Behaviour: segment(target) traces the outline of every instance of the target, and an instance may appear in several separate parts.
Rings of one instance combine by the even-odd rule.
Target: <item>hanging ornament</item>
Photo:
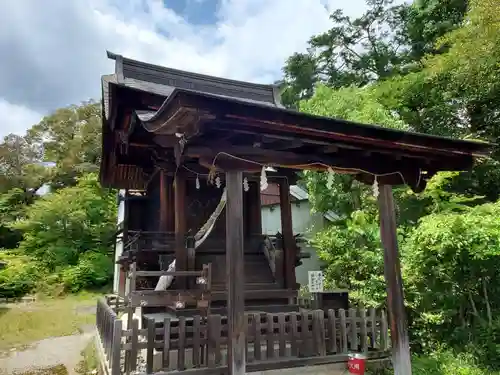
[[[372,187],[373,195],[376,199],[377,198],[379,194],[379,189],[377,177],[375,174],[374,181]]]
[[[268,185],[266,171],[265,172],[266,167],[264,166],[263,166],[261,171],[260,182],[260,190],[263,191],[267,189]]]
[[[243,188],[246,193],[249,189],[249,186],[247,177],[246,176],[243,180]]]
[[[328,167],[327,172],[328,172],[327,177],[327,181],[326,185],[327,189],[331,190],[333,188],[334,178],[334,172],[332,168],[330,167]]]
[[[219,176],[218,175],[215,179],[215,184],[217,188],[220,188],[221,186],[221,180]]]
[[[200,188],[200,183],[198,173],[196,176],[196,189],[199,190]]]
[[[209,173],[207,179],[207,183],[213,184],[214,183],[214,179],[216,175],[216,169],[215,165],[212,165],[210,168]]]

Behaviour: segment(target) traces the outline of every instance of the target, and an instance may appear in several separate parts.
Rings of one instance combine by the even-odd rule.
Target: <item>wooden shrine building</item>
[[[475,156],[487,154],[488,144],[442,138],[304,114],[282,108],[278,87],[213,77],[156,66],[107,53],[115,62],[115,74],[102,76],[103,114],[103,147],[100,177],[102,185],[125,190],[125,219],[123,223],[123,253],[118,261],[121,266],[119,293],[129,308],[128,345],[120,340],[102,344],[113,359],[113,366],[121,367],[118,353],[111,349],[125,346],[134,352],[133,332],[150,332],[154,342],[155,327],[137,331],[131,328],[133,308],[142,307],[144,315],[155,316],[167,313],[179,318],[215,314],[227,317],[227,364],[230,373],[244,374],[249,331],[245,326],[245,313],[291,313],[282,322],[293,322],[298,311],[295,269],[299,252],[292,229],[289,185],[295,183],[297,171],[308,169],[351,174],[360,181],[380,186],[379,202],[393,359],[395,374],[411,375],[408,337],[404,307],[391,186],[406,184],[416,192],[424,190],[428,179],[441,170],[464,170],[470,168]],[[275,239],[262,236],[260,191],[269,182],[279,184],[282,234]],[[113,324],[98,323],[103,341],[123,332],[115,319]],[[293,347],[294,335],[287,329]],[[341,342],[333,338],[332,347]],[[288,340],[283,339],[284,354]]]

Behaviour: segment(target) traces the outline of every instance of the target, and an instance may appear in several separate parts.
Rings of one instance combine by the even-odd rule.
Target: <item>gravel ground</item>
[[[53,337],[42,340],[20,348],[14,348],[0,356],[0,375],[22,374],[26,372],[48,369],[62,364],[66,368],[69,375],[75,375],[75,368],[82,358],[81,353],[93,337],[95,328],[93,324],[81,326],[82,334],[58,337]],[[89,306],[77,306],[74,311],[78,314],[95,314],[95,305]],[[27,303],[23,305],[17,303],[15,306],[25,311],[29,311],[42,309],[45,307]]]
[[[0,374],[4,374],[23,373],[31,370],[35,370],[60,365],[64,365],[70,375],[75,374],[74,370],[76,366],[81,359],[81,352],[93,337],[93,331],[87,331],[80,335],[50,338],[35,343],[27,349],[23,351],[12,351],[6,356],[0,359]]]

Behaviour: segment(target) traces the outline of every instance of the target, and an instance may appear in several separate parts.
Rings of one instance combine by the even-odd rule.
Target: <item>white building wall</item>
[[[294,234],[300,233],[306,238],[310,238],[312,234],[324,227],[325,220],[322,214],[312,213],[309,201],[301,201],[299,202],[292,202],[292,224]],[[302,285],[307,285],[308,281],[308,271],[313,270],[319,270],[321,263],[316,253],[315,249],[306,244],[302,244],[301,250],[310,254],[310,258],[302,259],[302,265],[296,268],[296,281]],[[263,234],[274,235],[278,232],[281,232],[281,215],[279,205],[262,207],[261,213]]]
[[[116,241],[115,254],[114,278],[113,283],[113,292],[118,295],[119,283],[119,276],[120,266],[116,262],[123,252],[123,233],[120,233],[117,237]],[[125,218],[125,202],[122,198],[118,206],[117,227],[118,227],[122,224]],[[118,194],[122,197],[126,196],[125,195],[125,190],[120,190]]]

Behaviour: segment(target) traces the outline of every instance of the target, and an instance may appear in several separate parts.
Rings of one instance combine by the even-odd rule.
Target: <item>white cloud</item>
[[[361,13],[364,9],[364,0],[352,0],[347,3],[331,0],[221,0],[216,24],[202,27],[192,25],[173,11],[165,8],[162,0],[80,0],[76,1],[56,0],[42,2],[38,0],[26,0],[17,2],[0,2],[0,114],[4,125],[0,129],[0,137],[10,132],[21,133],[39,119],[41,115],[62,106],[80,102],[91,97],[98,98],[100,94],[100,75],[112,72],[113,64],[107,60],[105,50],[107,49],[125,56],[175,68],[258,82],[270,82],[280,77],[280,70],[286,58],[296,51],[304,51],[310,36],[330,28],[328,7],[344,7],[347,14]]]
[[[22,135],[27,128],[39,122],[43,116],[39,113],[22,106],[12,104],[0,98],[0,118],[2,118],[2,123],[0,127],[0,136],[4,136],[11,133],[15,134]]]

